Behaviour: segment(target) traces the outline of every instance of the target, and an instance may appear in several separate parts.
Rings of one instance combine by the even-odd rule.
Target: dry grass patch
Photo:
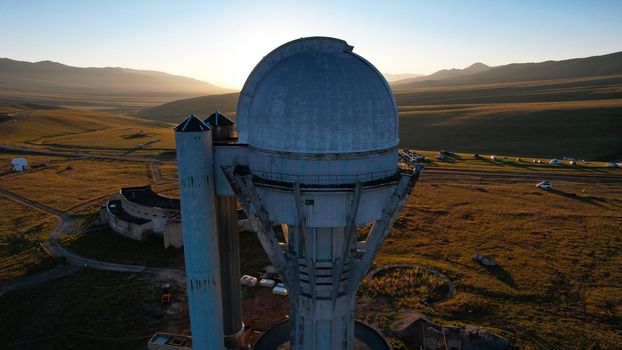
[[[514,184],[427,182],[422,179],[387,240],[375,262],[376,266],[399,263],[416,263],[438,268],[455,283],[456,297],[427,310],[431,317],[441,322],[472,323],[498,331],[512,339],[518,346],[526,348],[585,348],[596,344],[604,348],[613,349],[622,342],[620,333],[622,282],[622,238],[619,231],[622,226],[622,187],[615,185],[556,182],[556,191],[537,190],[531,182]],[[487,268],[473,261],[472,256],[477,252],[494,258],[500,266]]]
[[[41,211],[0,196],[0,206],[2,210],[0,217],[0,281],[17,278],[27,274],[42,271],[52,266],[56,261],[47,254],[40,244],[47,242],[47,236],[57,223],[57,218]]]
[[[0,124],[0,136],[4,145],[33,147],[60,150],[98,151],[100,153],[122,154],[129,151],[146,149],[158,153],[164,150],[174,149],[172,125],[166,123],[130,117],[112,113],[78,109],[61,108],[59,109],[24,109],[20,111],[20,116],[13,122]]]
[[[46,138],[39,144],[47,147],[51,146],[59,148],[62,147],[69,148],[92,149],[98,148],[107,149],[130,150],[135,149],[148,150],[152,149],[163,150],[175,150],[174,137],[172,128],[151,128],[129,127],[120,127],[118,128],[91,131],[80,133]],[[92,142],[97,139],[97,142]]]
[[[426,306],[446,298],[449,292],[449,286],[442,278],[423,269],[417,267],[409,268],[399,267],[380,272],[373,278],[368,278],[364,280],[359,290],[359,294],[372,298],[384,298],[397,307],[409,308]]]
[[[0,187],[59,210],[66,210],[81,203],[103,195],[116,193],[121,187],[146,185],[151,182],[149,165],[142,163],[99,160],[74,160],[63,163],[57,163],[50,167],[36,172],[28,172],[13,178],[0,177]]]

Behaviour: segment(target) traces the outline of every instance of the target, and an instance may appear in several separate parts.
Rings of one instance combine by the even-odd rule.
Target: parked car
[[[608,168],[617,168],[618,166],[618,164],[617,163],[609,162],[606,164],[607,169]]]
[[[240,280],[241,284],[242,285],[252,287],[256,286],[258,282],[257,278],[252,276],[247,275],[243,275]]]
[[[550,181],[542,181],[536,185],[537,188],[549,190],[552,189],[552,185]]]
[[[270,279],[262,279],[259,281],[259,285],[263,287],[267,287],[272,288],[276,283],[274,280]]]
[[[572,160],[574,161],[570,161],[570,165],[575,166],[576,165],[576,161]]]
[[[273,294],[281,295],[286,296],[288,293],[286,288],[284,284],[282,283],[278,283],[272,290]]]
[[[497,157],[496,156],[492,156],[490,157],[491,161],[497,161]]]
[[[549,164],[552,165],[559,165],[561,164],[560,160],[556,159],[553,159],[549,161]]]
[[[440,154],[436,156],[437,161],[438,160],[442,160],[446,159],[446,156],[442,154]]]

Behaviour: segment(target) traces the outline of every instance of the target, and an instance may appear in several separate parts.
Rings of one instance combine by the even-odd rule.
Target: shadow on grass
[[[127,238],[116,233],[106,226],[94,226],[87,231],[74,235],[64,236],[61,240],[61,244],[70,250],[85,257],[98,260],[116,263],[146,265],[144,266],[157,267],[180,268],[184,266],[183,261],[183,250],[170,248],[165,250],[162,238],[154,235],[142,242]]]
[[[588,204],[593,205],[604,208],[607,206],[603,205],[609,203],[602,198],[590,196],[580,196],[574,193],[570,193],[566,192],[556,189],[551,189],[546,192],[570,199],[576,200]]]
[[[453,164],[457,163],[457,160],[453,158],[446,156],[442,159],[437,159],[434,161],[441,163],[446,163]]]
[[[574,167],[583,171],[595,172],[603,174],[610,175],[610,173],[601,168],[578,165]]]
[[[495,276],[498,280],[510,287],[516,290],[518,286],[513,278],[510,273],[506,271],[503,267],[497,264],[498,265],[492,266],[484,266],[487,271],[491,274]]]
[[[483,157],[479,156],[481,157],[475,158],[476,159],[489,164],[499,166],[509,166],[513,167],[532,171],[536,171],[537,169],[528,165],[530,164],[523,161],[519,162],[510,161],[502,159],[500,159],[496,161],[492,161],[491,159]]]

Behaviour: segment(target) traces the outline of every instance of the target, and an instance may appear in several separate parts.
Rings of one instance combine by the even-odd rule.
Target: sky
[[[463,68],[475,62],[482,62],[492,66],[516,62],[535,62],[605,54],[622,50],[622,1],[527,0],[519,1],[446,1],[442,0],[378,1],[238,1],[234,0],[124,1],[108,0],[104,1],[0,0],[0,57],[29,61],[50,60],[81,67],[120,67],[156,70],[195,78],[226,87],[241,88],[247,76],[260,59],[273,49],[290,40],[310,36],[330,36],[344,39],[383,73],[408,73],[429,74],[444,68]]]

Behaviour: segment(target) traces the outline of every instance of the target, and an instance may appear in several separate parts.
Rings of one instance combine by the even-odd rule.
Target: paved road
[[[79,231],[80,227],[80,223],[78,219],[68,216],[62,216],[59,224],[48,237],[48,246],[52,254],[55,256],[63,259],[71,265],[99,270],[136,273],[145,270],[146,266],[138,265],[118,264],[86,258],[63,247],[58,240],[62,235]]]

